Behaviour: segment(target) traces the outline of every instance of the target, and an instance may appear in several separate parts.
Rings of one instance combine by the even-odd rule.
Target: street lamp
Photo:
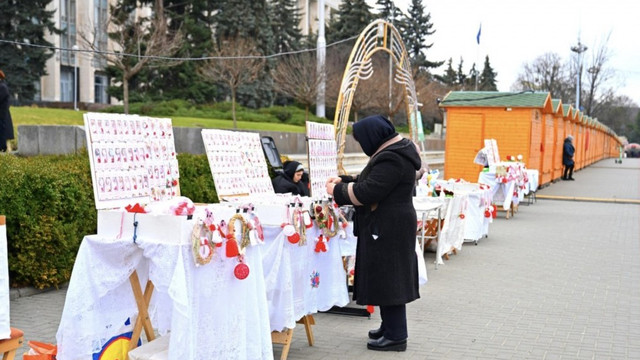
[[[576,53],[578,57],[578,67],[576,93],[576,108],[580,111],[580,96],[581,84],[582,62],[582,58],[581,54],[588,49],[583,43],[582,45],[579,38],[578,40],[578,44],[571,47],[571,51]]]
[[[77,89],[78,67],[77,52],[79,48],[77,45],[73,45],[72,47],[74,58],[74,81],[73,92],[74,110],[78,111],[77,100]]]

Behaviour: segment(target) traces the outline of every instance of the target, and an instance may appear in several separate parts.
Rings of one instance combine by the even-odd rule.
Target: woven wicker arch
[[[379,51],[384,51],[390,54],[393,62],[394,80],[403,86],[410,134],[412,140],[417,141],[418,132],[417,123],[418,106],[415,86],[411,72],[410,63],[406,49],[398,30],[390,23],[383,20],[376,20],[369,24],[360,34],[353,48],[342,79],[334,120],[338,157],[338,171],[342,174],[346,174],[343,165],[347,126],[352,102],[359,80],[365,80],[371,77],[373,73],[373,65],[371,59],[374,54]]]

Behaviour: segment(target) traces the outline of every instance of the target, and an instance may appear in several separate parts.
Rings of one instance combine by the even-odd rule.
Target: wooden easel
[[[276,344],[280,344],[284,345],[281,355],[281,360],[286,360],[288,355],[289,350],[291,345],[293,333],[293,329],[288,329],[285,331],[279,332],[275,331],[271,333],[272,343]],[[304,324],[309,346],[313,346],[314,342],[314,339],[312,330],[311,325],[315,325],[315,321],[312,315],[305,315],[299,320],[295,322],[299,324]]]
[[[143,328],[148,342],[153,341],[155,336],[148,312],[149,303],[154,289],[153,283],[149,279],[147,282],[143,294],[140,284],[139,278],[135,269],[129,278],[134,296],[137,304],[138,312],[129,347],[129,351],[136,348]]]

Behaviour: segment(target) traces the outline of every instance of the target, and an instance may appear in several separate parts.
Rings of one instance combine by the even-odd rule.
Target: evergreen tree
[[[54,17],[55,11],[46,11],[51,0],[34,0],[30,1],[18,0],[1,0],[0,5],[0,39],[20,43],[36,44],[47,46],[54,46],[50,42],[46,41],[44,36],[46,32],[57,34],[62,32],[55,27]],[[36,86],[42,76],[47,75],[45,67],[47,60],[53,56],[53,52],[47,48],[27,46],[6,42],[0,42],[0,67],[5,74],[11,90],[19,101],[32,100],[37,90]]]
[[[146,70],[136,77],[146,84],[145,93],[140,94],[140,87],[137,92],[146,99],[157,100],[186,99],[194,103],[205,103],[214,100],[220,100],[220,89],[215,85],[208,82],[193,80],[200,78],[196,68],[202,63],[197,61],[186,61],[176,67]],[[220,7],[213,2],[206,0],[192,0],[188,2],[177,0],[164,0],[170,22],[170,28],[175,29],[181,28],[187,34],[180,50],[176,55],[177,57],[194,58],[207,57],[213,46],[212,32],[213,24],[213,15]]]
[[[219,11],[214,18],[216,24],[215,35],[218,42],[223,39],[238,38],[246,38],[255,41],[259,50],[262,55],[269,55],[274,53],[274,38],[271,23],[269,16],[271,12],[267,0],[228,0],[222,2]],[[268,62],[261,76],[252,84],[241,86],[238,90],[238,102],[243,105],[256,108],[270,106],[273,102],[274,95],[273,90],[273,82],[269,74],[272,63]]]
[[[479,81],[479,73],[477,69],[476,70],[476,65],[477,64],[473,63],[471,70],[470,70],[466,81],[467,87],[468,89],[472,89],[477,90],[476,86]]]
[[[484,67],[479,80],[478,90],[485,91],[497,91],[497,87],[496,82],[497,72],[494,71],[490,64],[488,54],[485,58]]]
[[[461,58],[459,63],[458,65],[458,69],[456,73],[456,77],[457,77],[456,83],[460,85],[465,85],[467,81],[467,79],[466,75],[463,70],[463,59]]]
[[[302,34],[299,25],[301,17],[299,9],[295,0],[273,0],[271,8],[272,14],[271,18],[274,37],[274,50],[278,53],[286,52],[299,49],[301,45]]]
[[[341,3],[336,14],[332,17],[326,32],[328,43],[332,43],[341,40],[360,35],[359,34],[364,30],[366,26],[370,24],[374,18],[371,12],[371,7],[367,4],[365,0],[346,0]]]
[[[434,44],[425,44],[427,37],[434,34],[433,23],[431,23],[431,17],[430,13],[425,14],[425,9],[422,4],[422,0],[412,0],[409,9],[407,17],[403,21],[402,33],[405,34],[404,41],[408,52],[413,64],[423,69],[436,68],[442,65],[445,61],[439,61],[433,62],[428,60],[425,51],[431,48]]]
[[[378,18],[383,19],[395,25],[393,26],[399,27],[401,23],[404,16],[403,12],[398,8],[395,5],[393,0],[377,0],[376,4],[378,5]]]
[[[455,85],[457,80],[457,72],[453,69],[452,64],[452,58],[448,58],[450,59],[447,62],[447,67],[443,75],[435,75],[435,78],[442,83],[446,85],[451,86]]]

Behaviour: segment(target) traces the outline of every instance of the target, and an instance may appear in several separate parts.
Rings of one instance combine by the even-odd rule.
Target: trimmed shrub
[[[189,198],[195,203],[217,203],[218,200],[213,179],[208,160],[206,155],[197,155],[182,153],[177,155],[179,165],[180,177],[180,189],[181,195]]]
[[[91,182],[88,158],[86,154],[67,156],[45,156],[29,158],[23,158],[12,156],[0,156],[0,213],[7,216],[7,227],[9,270],[12,286],[32,285],[37,288],[56,286],[69,280],[78,248],[84,235],[96,233],[96,213]]]

